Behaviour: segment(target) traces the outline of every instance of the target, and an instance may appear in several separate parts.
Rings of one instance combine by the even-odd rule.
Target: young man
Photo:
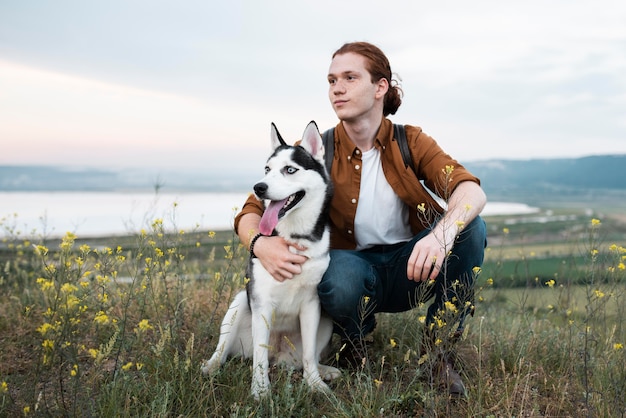
[[[413,169],[405,166],[392,123],[386,116],[396,112],[401,103],[401,88],[393,81],[389,62],[381,50],[368,42],[344,44],[333,56],[328,75],[330,102],[340,121],[334,130],[334,148],[331,172],[335,193],[331,205],[331,262],[318,288],[323,309],[334,319],[336,332],[343,338],[339,362],[358,366],[365,363],[367,354],[364,339],[375,328],[375,313],[407,311],[433,298],[427,311],[421,354],[437,352],[432,375],[454,395],[466,393],[463,382],[441,347],[451,334],[460,335],[466,315],[473,311],[473,290],[475,270],[482,265],[486,243],[486,227],[479,215],[487,201],[479,180],[442,150],[435,141],[418,127],[406,125],[405,130]],[[280,238],[262,236],[255,241],[254,253],[277,281],[288,280],[300,271],[304,258],[289,251],[289,243]],[[235,220],[235,227],[242,242],[247,245],[256,234],[263,209],[262,204],[251,196]],[[456,332],[449,331],[452,322],[456,327]]]

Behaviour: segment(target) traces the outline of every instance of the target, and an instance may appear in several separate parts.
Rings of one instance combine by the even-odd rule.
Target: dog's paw
[[[330,381],[339,378],[341,375],[341,371],[338,369],[334,367],[320,364],[318,367],[321,378],[326,381]]]
[[[268,396],[270,392],[270,385],[268,380],[264,383],[253,380],[251,387],[251,392],[255,400],[258,401],[263,398]]]
[[[310,387],[312,391],[322,393],[330,393],[332,392],[330,388],[325,382],[320,379],[316,379],[308,382],[309,386]]]
[[[212,358],[203,362],[201,368],[202,374],[206,376],[212,374],[217,371],[220,365],[220,360],[213,357]]]

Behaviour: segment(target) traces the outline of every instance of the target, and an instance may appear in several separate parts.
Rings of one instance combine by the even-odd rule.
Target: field
[[[161,219],[155,219],[150,229],[136,236],[92,239],[66,235],[63,239],[29,236],[12,228],[7,220],[0,221],[6,237],[0,247],[0,416],[257,416],[400,417],[418,416],[491,417],[626,417],[626,327],[621,320],[626,313],[626,225],[620,210],[601,214],[573,207],[544,210],[540,215],[488,217],[489,243],[485,263],[477,278],[476,312],[460,342],[453,347],[444,342],[437,350],[455,351],[469,393],[465,399],[451,399],[433,384],[428,365],[434,360],[415,351],[422,338],[423,305],[405,314],[379,314],[368,363],[332,382],[332,395],[310,394],[299,372],[277,368],[271,371],[272,395],[258,403],[248,395],[252,362],[236,358],[228,362],[216,376],[202,377],[199,366],[215,349],[221,318],[234,293],[243,287],[246,253],[230,231],[170,231]],[[454,321],[454,312],[441,312],[440,335],[447,336]],[[339,347],[334,339],[330,360]]]

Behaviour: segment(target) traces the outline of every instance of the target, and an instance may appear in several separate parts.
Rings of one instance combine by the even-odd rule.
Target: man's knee
[[[358,302],[368,291],[368,281],[371,275],[371,266],[359,257],[348,251],[335,250],[337,251],[331,251],[331,261],[327,270],[318,286],[318,292],[322,308],[332,316],[342,314],[346,314],[351,311]]]
[[[484,258],[484,253],[487,243],[487,236],[486,225],[483,219],[479,217],[477,217],[465,228],[459,236],[452,252],[456,253],[459,259],[466,260],[471,264],[470,268],[474,267],[478,267],[482,265]]]

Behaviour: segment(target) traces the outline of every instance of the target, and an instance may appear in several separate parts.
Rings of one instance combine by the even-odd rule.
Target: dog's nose
[[[262,182],[255,184],[254,187],[255,194],[260,197],[264,196],[267,191],[268,187],[267,183],[263,182]]]

